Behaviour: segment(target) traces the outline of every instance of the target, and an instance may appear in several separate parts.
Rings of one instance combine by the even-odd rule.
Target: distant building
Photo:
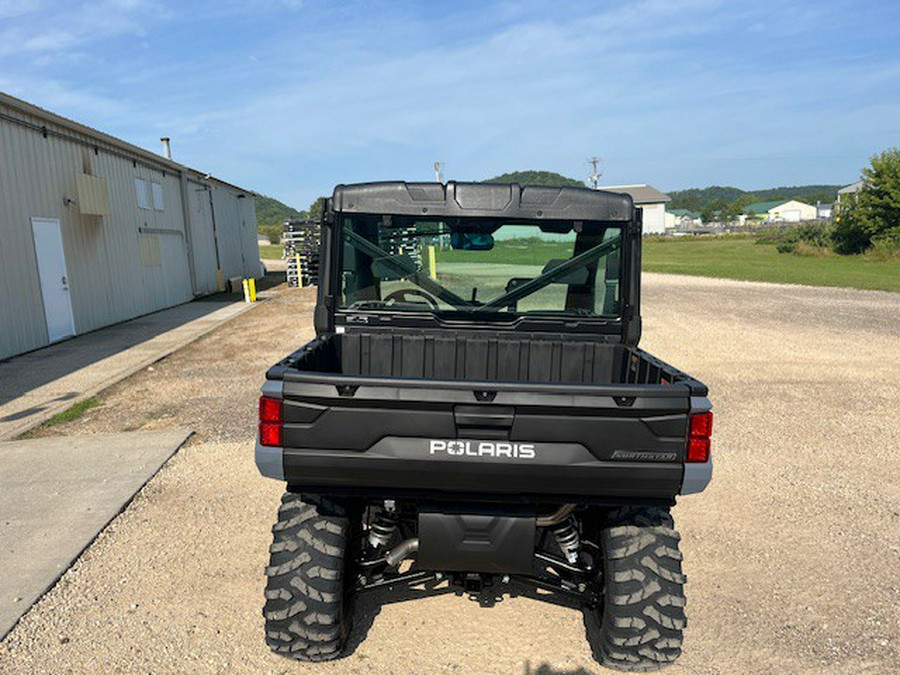
[[[833,204],[829,203],[817,202],[816,207],[817,219],[823,220],[827,220],[832,218],[833,212]]]
[[[855,199],[856,194],[861,190],[864,184],[863,180],[859,180],[838,190],[837,197],[837,201],[834,206],[834,210],[839,210],[842,205],[847,204],[850,200]]]
[[[651,186],[643,184],[635,185],[599,186],[601,190],[628,194],[632,197],[635,205],[643,209],[643,234],[664,234],[666,227],[666,203],[672,201],[670,197]]]
[[[749,205],[743,210],[758,220],[769,222],[798,222],[808,220],[813,220],[817,218],[817,207],[795,200],[775,200],[777,201],[758,202]]]
[[[79,334],[169,307],[221,290],[229,277],[256,277],[260,275],[254,193],[13,97],[0,93],[0,289],[0,360]]]
[[[699,212],[684,209],[667,210],[665,215],[666,229],[688,229],[701,226],[702,222]]]

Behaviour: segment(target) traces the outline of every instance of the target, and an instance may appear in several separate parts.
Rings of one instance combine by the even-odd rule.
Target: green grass
[[[710,237],[650,237],[643,240],[643,271],[805,285],[843,287],[900,292],[900,260],[875,260],[868,256],[842,256],[830,253],[820,256],[779,253],[773,244],[761,244],[753,234]],[[452,250],[439,250],[436,255],[440,270],[441,263],[491,263],[497,265],[544,265],[549,258],[571,258],[571,243],[533,240],[527,242],[497,241],[493,250],[487,252]]]
[[[643,271],[725,278],[742,280],[891,291],[900,293],[900,260],[875,261],[862,256],[843,256],[832,254],[821,256],[804,256],[777,252],[774,245],[756,243],[755,238],[736,236],[708,237],[650,238],[643,242]]]
[[[572,257],[573,242],[540,241],[535,239],[527,240],[503,241],[496,241],[494,247],[489,251],[470,251],[447,249],[435,251],[437,262],[460,263],[481,263],[523,265],[534,265],[542,267],[551,259],[567,259]]]
[[[57,414],[48,419],[43,425],[47,427],[74,421],[81,417],[84,413],[93,408],[100,406],[101,402],[95,398],[88,398],[77,403],[68,409]]]
[[[259,251],[260,259],[275,260],[281,260],[284,250],[282,245],[261,245],[259,247]]]

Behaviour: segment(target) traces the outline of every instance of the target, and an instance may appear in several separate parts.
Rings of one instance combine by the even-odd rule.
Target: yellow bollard
[[[243,279],[242,282],[243,292],[244,298],[244,302],[251,302],[250,297],[250,289],[248,279]]]
[[[255,279],[252,278],[248,279],[250,294],[250,302],[256,302],[257,298],[256,294],[256,290]]]
[[[430,277],[435,280],[437,279],[436,274],[436,257],[435,246],[429,245],[427,248],[428,268]]]

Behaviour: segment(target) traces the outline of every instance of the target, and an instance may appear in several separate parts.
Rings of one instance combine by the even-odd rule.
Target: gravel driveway
[[[715,480],[707,494],[684,499],[674,510],[686,559],[689,622],[684,657],[669,673],[888,672],[900,661],[900,294],[786,286],[648,274],[645,278],[643,347],[708,383],[716,412]],[[183,426],[195,429],[199,435],[161,471],[0,646],[1,672],[204,671],[327,673],[413,672],[586,673],[602,670],[592,661],[579,612],[521,597],[507,598],[490,609],[451,594],[403,603],[383,594],[363,598],[360,625],[369,631],[364,643],[358,628],[350,656],[329,665],[299,665],[271,655],[262,641],[262,573],[281,486],[257,476],[252,459],[256,393],[266,367],[311,336],[312,292],[289,291],[108,391],[89,417],[51,430],[67,434]]]

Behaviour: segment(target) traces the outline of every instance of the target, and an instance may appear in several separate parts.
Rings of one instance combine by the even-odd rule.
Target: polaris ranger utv
[[[315,339],[268,370],[260,401],[256,461],[261,474],[287,483],[270,551],[264,609],[266,641],[275,652],[300,660],[329,660],[340,656],[350,629],[354,596],[378,587],[442,588],[474,594],[534,591],[583,606],[595,656],[604,665],[625,670],[650,670],[672,662],[680,655],[685,618],[679,539],[669,512],[677,496],[702,491],[711,480],[710,435],[713,419],[705,385],[638,348],[640,333],[641,212],[627,195],[582,189],[493,184],[388,182],[337,186],[324,214]]]

